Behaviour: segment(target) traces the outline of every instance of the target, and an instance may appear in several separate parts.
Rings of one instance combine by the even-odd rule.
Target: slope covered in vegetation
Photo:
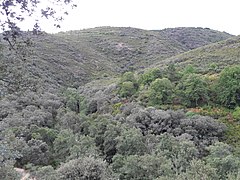
[[[186,40],[186,44],[194,44],[191,39],[195,39],[198,44],[188,48],[179,38],[171,38],[173,34],[171,29],[162,31],[149,31],[131,28],[124,28],[102,27],[97,28],[54,34],[40,34],[36,37],[32,37],[32,48],[22,52],[26,58],[24,60],[24,65],[18,57],[9,52],[7,46],[2,50],[3,54],[0,65],[2,77],[8,81],[13,81],[18,78],[17,82],[13,82],[10,84],[29,84],[29,82],[18,82],[31,77],[31,81],[38,81],[34,83],[52,87],[67,86],[77,87],[93,79],[100,78],[104,76],[113,76],[126,71],[131,70],[144,68],[149,66],[155,62],[160,61],[164,59],[187,51],[197,46],[208,44],[212,42],[223,40],[232,36],[228,34],[207,29],[191,28],[182,28],[180,36],[177,30],[176,36],[185,39],[191,31],[191,38]],[[8,83],[3,84],[7,89]],[[204,40],[201,40],[204,33],[205,32]],[[171,36],[168,35],[168,31],[171,32]],[[22,72],[26,72],[25,76]]]
[[[205,48],[217,46],[218,44],[201,47],[195,50],[191,49],[213,42],[230,37],[228,34],[200,28],[176,28],[176,34],[172,36],[174,29],[159,31],[147,31],[129,28],[115,28],[106,27],[57,34],[53,35],[43,34],[33,40],[35,46],[22,58],[12,54],[5,48],[2,52],[0,68],[0,143],[0,179],[19,179],[19,175],[13,167],[23,169],[34,178],[46,180],[105,179],[165,180],[177,179],[182,180],[191,179],[239,179],[240,158],[238,150],[240,146],[239,124],[240,88],[240,69],[237,65],[239,61],[231,61],[234,66],[216,68],[208,69],[198,61],[185,67],[170,60]],[[235,47],[237,38],[219,42],[230,52]],[[150,68],[142,72],[140,67],[147,67],[157,61],[166,63],[159,68]],[[218,64],[224,63],[224,59],[219,58]],[[230,46],[224,46],[228,41]]]
[[[217,71],[218,72],[225,67],[230,65],[239,64],[240,54],[240,37],[238,36],[226,40],[215,43],[202,47],[174,56],[163,61],[159,61],[151,67],[154,67],[158,65],[161,67],[165,64],[166,65],[170,63],[174,64],[179,67],[185,67],[188,65],[192,65],[199,68],[202,72],[207,72],[213,70]]]
[[[194,28],[188,27],[190,28],[186,28],[180,27],[182,28],[171,28],[165,29],[160,31],[160,33],[165,34],[168,38],[173,39],[185,46],[188,49],[194,49],[208,44],[213,43],[224,40],[225,39],[230,38],[229,34],[217,31],[212,30],[208,28]]]

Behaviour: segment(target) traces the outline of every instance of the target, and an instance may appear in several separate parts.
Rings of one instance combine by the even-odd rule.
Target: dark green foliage
[[[119,92],[120,96],[125,97],[129,97],[136,93],[136,88],[135,88],[133,83],[129,81],[124,82],[122,83],[120,88],[121,88]]]
[[[116,138],[117,142],[116,149],[117,149],[117,153],[123,155],[127,156],[132,155],[143,155],[146,151],[146,147],[143,136],[139,129],[131,128],[133,129],[125,129],[121,132],[120,136]]]
[[[177,82],[180,78],[181,74],[177,71],[175,64],[170,64],[166,67],[168,68],[165,68],[164,73],[164,77],[166,77],[172,82]]]
[[[31,140],[27,142],[28,143],[22,145],[20,152],[22,156],[22,157],[18,159],[18,163],[20,166],[30,163],[37,166],[38,165],[43,165],[43,166],[47,165],[51,163],[52,154],[50,151],[50,147],[44,142],[40,140],[32,139]],[[19,146],[18,148],[20,148]]]
[[[67,88],[67,89],[64,93],[65,98],[66,96],[66,107],[77,113],[83,112],[85,110],[84,103],[85,103],[84,101],[84,97],[82,97],[78,91],[76,89],[72,88]]]
[[[76,143],[70,148],[70,156],[66,159],[71,160],[86,157],[98,157],[100,153],[98,148],[96,147],[95,143],[95,139],[90,137],[91,136],[80,136]]]
[[[162,134],[167,132],[177,137],[177,136],[184,137],[193,141],[195,145],[197,145],[199,149],[201,154],[204,154],[204,148],[210,144],[214,143],[217,139],[222,139],[225,131],[226,130],[226,126],[209,117],[199,116],[195,116],[187,118],[183,112],[179,111],[165,111],[159,110],[152,108],[148,108],[144,109],[140,107],[136,107],[131,110],[131,114],[126,117],[125,122],[131,125],[141,129],[142,133],[145,134],[152,133],[156,135]]]
[[[58,111],[57,122],[56,126],[61,129],[70,129],[75,133],[80,132],[82,129],[81,124],[88,118],[83,115],[77,114],[75,113],[77,112],[70,111],[66,111],[66,109],[62,109]]]
[[[53,147],[53,143],[58,134],[58,131],[53,129],[47,128],[41,128],[35,127],[33,128],[32,126],[33,131],[31,135],[33,139],[36,139],[41,140],[46,143],[49,145],[47,146]]]
[[[208,93],[209,93],[207,81],[200,75],[192,73],[190,73],[183,76],[183,77],[180,81],[176,88],[177,88],[177,94],[180,98],[180,101],[185,105],[189,107],[195,107],[199,105],[208,103],[209,97]]]
[[[174,40],[174,34],[169,43],[166,33],[163,38],[160,31],[146,31],[129,28],[111,28],[107,27],[75,32],[62,33],[55,35],[43,35],[35,40],[37,53],[26,59],[25,70],[26,74],[22,74],[13,58],[4,59],[3,64],[0,68],[0,79],[1,91],[8,92],[0,100],[0,141],[1,179],[15,177],[14,166],[21,168],[28,169],[33,178],[50,180],[67,179],[147,179],[165,180],[216,179],[237,178],[239,162],[239,129],[232,120],[238,118],[238,109],[232,114],[232,110],[225,110],[220,107],[216,108],[213,100],[217,100],[217,93],[214,89],[218,74],[211,74],[219,71],[223,66],[212,66],[210,74],[193,74],[197,71],[203,72],[202,68],[191,63],[194,56],[187,60],[190,65],[182,71],[181,62],[181,54],[177,64],[174,59],[162,60],[197,46],[188,42],[182,44],[182,39]],[[165,64],[158,68],[150,69],[140,75],[136,72],[126,72],[119,79],[114,76],[131,68],[139,68],[156,62]],[[17,81],[18,74],[38,82],[34,86],[27,80],[21,81],[24,88],[20,88],[10,91],[14,81],[6,83],[11,77]],[[222,118],[226,117],[229,122],[227,132],[225,125],[209,117],[196,115],[198,113]],[[235,146],[232,150],[226,145],[216,145],[215,143],[223,140]],[[175,109],[199,106],[203,106],[176,111],[170,110],[165,111],[157,108],[168,109]],[[6,130],[14,131],[6,135],[1,134]],[[98,79],[83,85],[86,81],[93,80],[96,76]],[[3,59],[8,52],[4,50]],[[209,71],[209,65],[204,63],[203,67],[207,66]],[[185,110],[196,114],[185,113]],[[211,107],[204,106],[209,103]],[[156,107],[146,107],[151,105]]]
[[[223,70],[220,74],[216,89],[218,101],[223,105],[227,107],[236,107],[234,106],[240,105],[240,66],[235,66],[231,67],[228,67]]]
[[[232,152],[231,147],[228,145],[220,142],[218,143],[217,143],[208,147],[209,153],[209,154],[206,158],[206,162],[213,167],[216,168],[217,172],[222,179],[225,179],[228,173],[236,173],[239,171],[240,159],[240,158],[233,155]]]
[[[164,104],[168,104],[172,102],[173,91],[174,87],[170,80],[166,78],[161,78],[163,79],[157,79],[153,81],[150,85],[149,90],[149,105],[151,105],[156,106]]]
[[[54,141],[53,143],[54,147],[54,161],[57,163],[64,162],[69,155],[70,157],[70,150],[74,145],[76,143],[76,139],[72,131],[70,130],[62,130],[58,135]]]
[[[35,177],[42,180],[57,180],[59,179],[59,175],[58,177],[57,173],[52,166],[42,166],[44,167],[40,167],[36,172],[32,173],[34,177]]]
[[[239,121],[240,119],[240,108],[238,105],[238,108],[237,106],[232,114],[234,119]]]
[[[120,180],[128,179],[139,180],[145,180],[154,179],[158,177],[163,176],[162,177],[171,175],[173,174],[172,169],[171,171],[172,166],[171,162],[164,157],[159,155],[151,155],[147,154],[142,156],[136,155],[131,155],[127,156],[117,155],[113,158],[112,168],[117,175]]]
[[[202,179],[207,180],[219,180],[219,177],[217,173],[215,168],[211,167],[209,164],[205,164],[204,161],[194,159],[190,162],[190,166],[187,168],[186,172],[184,172],[180,174],[176,177],[176,179],[181,180],[198,180]]]
[[[152,68],[154,69],[151,69],[147,71],[140,75],[139,80],[138,79],[139,84],[146,85],[150,85],[150,83],[154,81],[154,80],[158,78],[162,78],[163,74],[160,69],[156,68]]]
[[[189,162],[194,159],[198,157],[199,154],[196,146],[195,146],[193,141],[188,140],[183,137],[176,138],[171,135],[166,133],[167,134],[160,135],[160,140],[156,147],[155,153],[165,157],[169,160],[171,161],[173,167],[171,168],[174,172],[175,174],[179,174],[186,171],[186,170],[189,166]]]
[[[119,93],[121,97],[129,97],[133,95],[137,92],[138,86],[137,81],[133,73],[131,72],[127,72],[123,74],[120,80],[119,89]]]
[[[187,65],[182,71],[181,73],[183,77],[184,76],[189,74],[193,74],[196,73],[197,70],[195,69],[197,68],[191,65]]]
[[[107,162],[111,163],[112,161],[113,156],[117,153],[117,147],[116,147],[118,143],[118,138],[121,134],[124,128],[122,124],[118,123],[110,123],[107,127],[105,133],[104,132],[103,153],[104,151],[105,158]]]

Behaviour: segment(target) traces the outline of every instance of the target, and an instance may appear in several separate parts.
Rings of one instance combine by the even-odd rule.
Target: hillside
[[[85,29],[87,30],[65,32],[56,34],[48,34],[44,33],[36,37],[32,37],[33,46],[27,54],[27,58],[23,64],[20,60],[5,48],[3,50],[2,65],[1,63],[2,70],[1,74],[5,80],[12,81],[19,79],[27,82],[13,82],[10,84],[23,84],[23,87],[30,83],[26,81],[31,77],[31,81],[39,86],[46,86],[56,88],[63,85],[76,87],[97,78],[116,75],[123,72],[130,70],[142,69],[162,60],[182,53],[199,46],[226,39],[232,36],[229,34],[201,28],[182,28],[174,30],[172,29],[167,29],[160,31],[151,31],[129,28],[99,27],[101,28]],[[3,87],[10,86],[6,82]],[[22,72],[26,74],[24,76]]]
[[[240,36],[238,36],[219,42],[215,43],[202,47],[180,54],[164,60],[165,61],[160,61],[160,57],[158,62],[151,67],[155,67],[157,66],[161,67],[170,63],[174,64],[178,67],[185,67],[188,65],[192,65],[196,67],[198,67],[199,70],[203,72],[207,72],[208,70],[213,69],[218,72],[225,67],[231,65],[239,64],[240,62]]]
[[[148,31],[130,28],[117,28],[104,27],[78,31],[74,31],[52,35],[43,33],[36,37],[32,37],[33,46],[27,49],[21,46],[17,54],[9,51],[7,46],[1,46],[0,63],[0,180],[19,179],[24,175],[31,179],[55,180],[78,179],[120,180],[131,179],[135,180],[164,179],[238,179],[240,162],[239,152],[240,144],[240,108],[239,89],[240,66],[228,67],[221,71],[218,76],[192,71],[181,70],[187,65],[191,63],[206,71],[210,64],[213,71],[217,71],[227,64],[239,64],[239,37],[232,37],[228,34],[201,28],[181,28],[158,31]],[[122,73],[129,70],[140,70],[141,74],[134,71]],[[142,71],[153,66],[162,67]],[[173,62],[178,68],[168,65]]]
[[[231,36],[227,33],[221,32],[212,30],[208,28],[195,28],[187,27],[189,28],[180,27],[178,28],[168,28],[160,31],[161,34],[165,34],[169,39],[172,39],[178,42],[179,42],[188,49],[194,49],[208,44],[213,43],[229,38]]]

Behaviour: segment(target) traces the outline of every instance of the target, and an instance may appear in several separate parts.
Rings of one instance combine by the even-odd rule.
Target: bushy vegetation
[[[154,179],[158,180],[227,179],[239,179],[240,152],[239,113],[239,78],[240,66],[230,66],[222,71],[216,69],[215,65],[211,65],[212,70],[205,74],[197,67],[191,65],[183,68],[170,64],[166,67],[149,69],[144,72],[125,72],[119,78],[110,79],[111,74],[103,70],[107,75],[99,79],[78,87],[81,74],[78,68],[72,68],[86,57],[91,56],[87,53],[71,65],[71,72],[64,70],[52,78],[48,79],[43,75],[37,78],[39,72],[33,73],[34,69],[28,70],[31,65],[23,67],[26,73],[17,80],[18,70],[13,77],[9,70],[17,64],[13,64],[7,69],[1,68],[0,76],[5,78],[5,82],[13,85],[4,84],[4,91],[8,92],[0,95],[0,179],[20,179],[20,174],[13,168],[21,168],[30,173],[33,178],[47,180],[70,179],[123,180],[127,179],[146,180]],[[99,45],[97,52],[104,52],[104,57],[114,49],[114,57],[120,57],[125,53],[127,58],[136,55],[131,61],[145,53],[144,47],[149,45],[140,46],[134,51],[137,35],[132,33],[133,29],[126,29],[116,28],[112,31],[98,30],[98,37],[95,33],[96,29],[86,30],[77,35],[75,31],[64,35],[63,41],[67,42],[79,35],[84,41],[94,46],[83,37],[87,34],[95,35],[92,41]],[[141,32],[141,39],[155,42],[158,31],[154,31],[147,35],[142,30],[133,30],[137,33]],[[112,38],[120,34],[124,43],[112,44]],[[184,50],[175,49],[173,54],[195,47],[189,42],[184,46]],[[50,66],[46,76],[51,76],[53,71]],[[140,66],[127,61],[133,69]],[[84,71],[94,72],[89,65]],[[129,33],[134,36],[127,42]],[[44,65],[38,61],[41,71]],[[101,38],[111,36],[102,42]],[[27,83],[30,78],[35,83]],[[102,49],[107,44],[108,48]],[[152,50],[157,48],[147,47]],[[61,63],[65,63],[65,57]],[[102,64],[99,68],[106,65]]]

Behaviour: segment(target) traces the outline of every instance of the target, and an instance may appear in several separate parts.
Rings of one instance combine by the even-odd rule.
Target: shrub
[[[141,155],[145,153],[146,151],[146,146],[144,142],[144,138],[140,130],[135,128],[130,128],[132,129],[124,129],[118,137],[116,138],[117,142],[116,148],[118,153],[124,155],[134,155],[136,154]]]
[[[91,157],[85,157],[83,158],[72,160],[62,165],[61,166],[58,170],[57,168],[57,172],[59,176],[59,180],[85,180],[89,179],[94,180],[99,180],[108,179],[107,164],[103,161],[100,159],[95,159]]]
[[[240,107],[236,107],[233,113],[232,114],[234,119],[236,120],[240,120]]]
[[[160,176],[167,176],[172,174],[172,169],[171,171],[172,166],[171,162],[164,157],[163,156],[146,154],[142,156],[136,155],[125,156],[119,155],[114,156],[113,161],[112,168],[117,175],[118,175],[118,179],[123,180],[127,179],[140,180],[145,180],[154,179]]]
[[[187,168],[186,172],[182,173],[176,177],[176,179],[181,180],[200,180],[198,179],[207,180],[219,180],[219,177],[216,171],[216,169],[207,164],[207,166],[204,162],[204,161],[194,159],[190,162],[190,166]]]
[[[120,86],[120,88],[119,93],[121,97],[127,97],[131,96],[136,93],[137,90],[133,83],[129,81],[125,81],[127,82],[123,82]]]
[[[231,66],[233,67],[228,67],[223,70],[220,74],[220,77],[217,83],[216,90],[217,95],[218,99],[218,102],[223,105],[231,108],[240,105],[240,66]]]
[[[217,143],[215,143],[215,144],[208,147],[209,153],[209,154],[206,158],[206,162],[214,168],[216,168],[217,172],[220,176],[220,179],[225,179],[227,174],[230,173],[237,173],[239,169],[240,161],[239,157],[234,156],[232,153],[231,147],[229,145],[219,142]]]
[[[57,173],[52,166],[45,166],[41,167],[36,171],[32,173],[34,177],[38,178],[36,179],[47,180],[57,180],[59,179]]]

